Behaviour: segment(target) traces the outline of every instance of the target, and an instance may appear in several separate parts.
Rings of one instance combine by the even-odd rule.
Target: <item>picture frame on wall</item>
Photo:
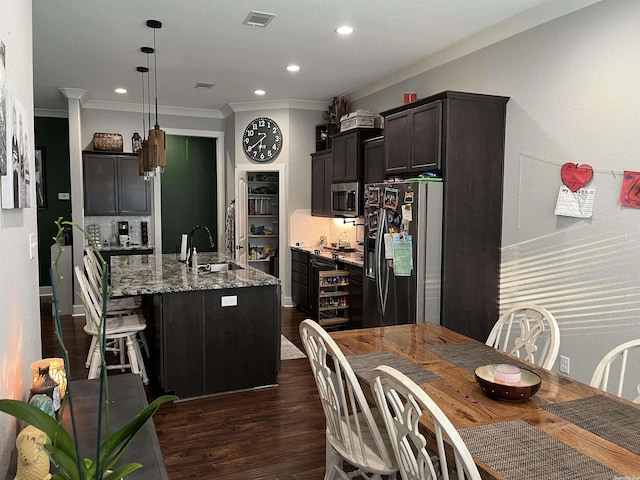
[[[37,208],[42,209],[46,209],[47,207],[46,184],[45,165],[45,152],[43,147],[36,147],[35,152],[35,171],[36,193],[36,198]]]

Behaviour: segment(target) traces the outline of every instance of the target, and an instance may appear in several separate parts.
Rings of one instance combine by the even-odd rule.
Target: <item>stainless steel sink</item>
[[[224,263],[218,263],[200,264],[198,267],[199,271],[209,272],[213,273],[220,272],[225,272],[231,270],[238,270],[244,268],[232,262],[226,262]]]

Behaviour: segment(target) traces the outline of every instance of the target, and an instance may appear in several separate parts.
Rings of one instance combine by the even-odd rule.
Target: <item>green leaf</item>
[[[127,424],[116,432],[109,436],[101,446],[100,453],[101,465],[104,461],[106,465],[114,465],[137,433],[157,410],[161,405],[178,399],[178,397],[173,395],[165,395],[155,400],[150,404]]]
[[[142,464],[136,463],[131,463],[119,467],[111,473],[107,474],[103,476],[102,480],[118,480],[122,479],[125,475],[129,474],[138,469],[142,468]]]
[[[0,402],[0,411],[4,412],[32,425],[46,433],[59,451],[70,458],[76,458],[75,444],[72,438],[60,424],[51,416],[38,408],[23,401],[8,399],[2,399]]]

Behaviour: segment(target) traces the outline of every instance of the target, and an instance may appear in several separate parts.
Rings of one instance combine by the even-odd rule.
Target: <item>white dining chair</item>
[[[552,369],[559,350],[560,336],[558,325],[553,315],[545,309],[532,303],[523,303],[514,306],[501,315],[492,329],[487,339],[486,344],[497,349],[504,351],[547,369]]]
[[[612,369],[617,370],[617,386],[614,380],[613,387],[617,396],[622,397],[623,393],[623,389],[626,377],[628,359],[630,351],[637,349],[640,345],[640,339],[635,339],[621,344],[609,351],[600,361],[596,367],[590,382],[591,386],[605,391],[609,391],[609,381]],[[640,403],[640,383],[635,387],[638,395],[633,401],[635,403]],[[638,366],[636,364],[632,371],[636,376],[636,378],[640,380],[638,376]]]
[[[449,480],[451,474],[457,474],[458,479],[480,480],[480,475],[474,460],[456,429],[441,409],[426,392],[404,374],[389,366],[383,365],[376,367],[371,377],[371,386],[377,405],[383,416],[402,480],[434,480],[438,479]],[[420,430],[420,421],[424,414],[429,416],[435,432],[435,452],[429,452],[427,448],[427,440]],[[456,473],[452,473],[447,458],[445,443],[452,448]]]
[[[86,247],[83,262],[85,267],[85,271],[89,284],[102,306],[103,288],[103,266],[95,253],[91,247]],[[108,297],[106,314],[108,318],[137,314],[142,306],[142,296],[133,296],[114,299]],[[124,343],[122,337],[120,340],[111,342],[107,346],[107,350],[124,355]],[[151,356],[144,331],[139,331],[137,338],[147,356]],[[91,361],[91,353],[95,346],[96,340],[94,336],[85,364],[88,369]]]
[[[325,480],[337,478],[347,479],[357,477],[380,479],[384,475],[394,479],[397,468],[382,417],[377,409],[370,409],[365,396],[355,375],[346,358],[337,345],[324,329],[315,321],[307,319],[300,323],[299,329],[319,394],[326,421],[326,465]],[[355,471],[344,471],[344,461],[354,467]]]
[[[110,341],[123,339],[126,345],[126,362],[123,347],[121,350],[120,363],[106,365],[107,369],[119,369],[123,370],[128,368],[134,373],[140,375],[144,384],[148,384],[148,377],[136,335],[147,327],[144,318],[136,314],[118,316],[107,319],[102,313],[103,309],[101,302],[95,294],[90,285],[86,274],[76,265],[73,270],[81,290],[79,294],[85,311],[85,323],[84,332],[92,336],[92,340],[89,354],[90,360],[88,379],[99,378],[101,363],[103,356],[100,351],[103,339],[105,344]]]

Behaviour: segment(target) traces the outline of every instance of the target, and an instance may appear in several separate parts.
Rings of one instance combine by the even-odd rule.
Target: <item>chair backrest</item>
[[[373,445],[378,451],[374,453],[386,464],[384,468],[395,471],[395,463],[383,440],[384,431],[380,432],[357,378],[347,360],[335,342],[317,322],[306,319],[299,326],[301,338],[305,348],[318,389],[326,421],[326,432],[327,440],[342,457],[353,464],[374,469],[381,466],[372,465],[374,458],[361,440],[363,432],[370,432],[373,440]]]
[[[458,479],[480,480],[480,475],[474,460],[456,429],[444,413],[425,391],[405,375],[390,366],[382,365],[373,370],[371,387],[379,409],[382,412],[402,479],[407,480],[434,480],[438,478],[449,479],[449,468],[445,447],[445,442],[452,447]],[[420,430],[420,420],[423,415],[429,415],[434,428],[437,452],[433,457],[427,450],[427,440]]]
[[[640,347],[640,339],[636,339],[624,343],[614,348],[605,355],[600,361],[596,367],[590,382],[590,386],[606,391],[609,385],[609,380],[612,366],[618,369],[616,395],[620,397],[622,396],[628,358],[630,350]],[[632,401],[635,403],[640,403],[640,384],[638,384],[635,389],[639,395]],[[637,365],[632,371],[637,375]],[[636,378],[640,381],[640,377]]]
[[[96,294],[89,281],[87,274],[83,272],[79,266],[74,266],[74,272],[81,291],[79,292],[85,312],[85,322],[86,330],[92,334],[97,334],[99,331],[102,319],[102,299]]]
[[[544,368],[551,369],[557,356],[559,349],[560,335],[557,323],[553,315],[545,309],[532,303],[523,303],[513,307],[507,311],[499,318],[489,335],[486,344],[495,348],[515,355]],[[543,341],[541,349],[537,344]]]

